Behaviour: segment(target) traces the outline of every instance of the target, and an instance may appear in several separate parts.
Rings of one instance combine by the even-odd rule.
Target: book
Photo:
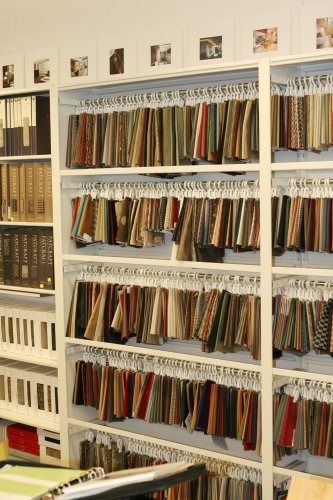
[[[19,234],[19,242],[20,264],[20,285],[23,286],[29,287],[30,282],[29,267],[29,229],[22,229]]]
[[[44,163],[35,162],[33,167],[34,171],[34,222],[45,222],[45,188],[44,173],[45,169],[44,167]]]
[[[4,276],[3,259],[3,235],[4,229],[1,229],[0,227],[0,285],[3,284],[4,284]]]
[[[38,248],[39,244],[39,233],[37,228],[30,228],[28,235],[30,252],[29,255],[29,277],[30,287],[35,288],[39,288],[39,252]]]
[[[42,96],[38,95],[28,95],[4,98],[0,99],[0,156],[15,156],[26,155],[49,154],[51,150],[50,129],[50,101],[49,96]]]
[[[5,285],[11,285],[12,283],[12,275],[11,252],[11,230],[9,229],[5,229],[2,234],[3,242],[3,280]]]
[[[26,199],[25,174],[25,166],[27,166],[23,163],[24,164],[19,164],[19,211],[20,221],[26,221]]]
[[[52,228],[46,228],[30,227],[28,228],[18,228],[0,229],[0,243],[1,247],[0,254],[0,284],[47,289],[54,289],[54,262],[53,239],[53,232]]]
[[[53,221],[53,217],[52,186],[52,170],[51,163],[44,163],[44,192],[45,214],[45,222],[51,222]]]
[[[20,181],[19,164],[13,164],[8,166],[8,170],[9,174],[8,176],[9,182],[9,220],[16,222],[20,220],[20,201],[19,197],[20,189]]]
[[[4,98],[0,99],[0,156],[6,156],[6,105],[6,101]]]
[[[25,163],[10,165],[2,165],[1,173],[1,216],[3,220],[37,222],[52,222],[52,171],[50,163],[36,162],[34,163]]]
[[[11,284],[15,286],[21,286],[20,273],[20,243],[19,245],[20,235],[21,231],[15,231],[14,229],[11,233],[10,241],[11,247],[11,269],[12,267],[11,276]]]
[[[8,221],[8,217],[9,197],[9,188],[8,169],[8,165],[3,163],[0,167],[1,177],[1,219],[4,221]]]
[[[33,154],[32,141],[32,96],[21,96],[21,121],[22,125],[20,129],[21,155],[29,155]]]
[[[34,199],[34,163],[27,163],[25,166],[25,202],[26,210],[25,208],[26,216],[26,221],[34,221],[35,214]]]

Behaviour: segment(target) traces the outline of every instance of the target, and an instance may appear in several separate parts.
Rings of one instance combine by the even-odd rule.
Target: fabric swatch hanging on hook
[[[124,183],[82,188],[79,196],[72,200],[72,222],[71,237],[78,247],[94,243],[139,247],[148,247],[165,245],[165,231],[173,232],[172,240],[178,245],[176,260],[223,262],[224,249],[231,249],[234,253],[259,250],[259,228],[260,222],[258,181],[227,182],[223,181],[212,181],[212,183],[143,183],[139,190],[134,184]]]
[[[178,166],[201,162],[220,163],[233,161],[244,162],[258,159],[259,125],[258,86],[254,83],[221,87],[215,87],[184,91],[175,91],[86,100],[78,104],[77,113],[69,116],[66,162],[68,168],[168,166]]]
[[[296,150],[306,150],[319,152],[328,150],[333,144],[333,75],[327,75],[322,77],[303,77],[289,78],[286,88],[281,88],[277,85],[272,86],[271,104],[272,122],[271,134],[272,150],[276,151],[285,149]]]
[[[207,473],[194,481],[171,487],[165,491],[153,493],[152,497],[156,500],[173,500],[177,498],[184,500],[218,500],[225,497],[228,492],[228,500],[262,500],[262,489],[260,481],[251,479],[251,469],[238,466],[228,462],[224,463],[216,460],[210,465],[208,457],[189,454],[187,459],[191,463],[205,463],[208,469]],[[127,446],[124,442],[119,446],[119,440],[113,439],[108,435],[100,433],[95,436],[93,433],[80,443],[80,469],[88,469],[94,467],[102,467],[106,473],[129,469],[152,466],[170,462],[171,459],[179,461],[180,452],[169,447],[157,448],[155,444],[149,451],[146,443],[136,445],[130,441]],[[239,470],[239,477],[236,476]],[[260,475],[256,472],[256,476]]]
[[[200,341],[202,350],[206,352],[216,352],[229,353],[241,351],[249,351],[254,359],[260,359],[261,348],[260,337],[260,297],[258,293],[245,291],[238,284],[237,291],[232,291],[234,287],[215,285],[212,277],[208,291],[202,285],[193,289],[190,283],[178,289],[170,279],[168,286],[152,285],[146,280],[145,285],[140,285],[140,280],[128,279],[132,284],[117,283],[117,275],[113,278],[114,283],[103,282],[103,276],[97,274],[99,281],[77,280],[74,285],[66,333],[68,337],[111,343],[124,343],[134,337],[137,343],[162,345],[170,339]],[[113,275],[106,275],[105,279],[110,279]]]
[[[163,364],[163,360],[158,358],[148,364],[155,367],[156,373],[141,365],[141,369],[136,368],[135,358],[131,359],[131,369],[119,368],[113,355],[108,357],[108,364],[81,360],[76,361],[72,403],[76,405],[90,406],[96,409],[96,418],[105,422],[134,418],[148,422],[187,428],[189,432],[199,431],[209,435],[241,440],[245,451],[250,450],[260,453],[261,445],[261,399],[260,386],[251,374],[244,373],[242,377],[234,376],[234,382],[230,382],[232,377],[228,377],[228,386],[211,379],[221,380],[220,376],[216,378],[213,373],[201,371],[200,380],[190,380],[190,370],[184,368],[182,378],[172,376],[167,370],[165,375],[157,374]]]

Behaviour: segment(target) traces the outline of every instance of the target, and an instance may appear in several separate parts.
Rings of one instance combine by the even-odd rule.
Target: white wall
[[[101,37],[106,37],[111,33],[145,32],[162,25],[187,25],[191,23],[220,17],[233,16],[236,20],[247,12],[272,10],[289,7],[293,9],[292,32],[292,52],[299,52],[298,42],[299,38],[299,9],[303,5],[314,4],[321,0],[164,0],[8,0],[0,0],[0,53],[72,41],[89,37],[94,41]],[[242,37],[235,23],[235,29],[236,47],[238,37]]]

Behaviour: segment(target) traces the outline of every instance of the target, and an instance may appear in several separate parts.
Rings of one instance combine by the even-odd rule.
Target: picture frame
[[[276,57],[290,54],[291,50],[291,14],[290,9],[282,9],[271,11],[249,13],[241,19],[241,34],[238,58],[246,60],[257,59],[268,57]]]
[[[57,84],[59,80],[59,48],[55,45],[27,50],[25,53],[25,81],[28,88],[32,87],[41,88],[53,84]]]
[[[186,34],[185,55],[184,53],[185,66],[190,67],[218,65],[225,62],[234,60],[234,20],[231,16],[227,18],[215,19],[208,23],[192,24],[187,27]]]
[[[131,38],[123,35],[115,36],[98,40],[97,46],[98,66],[98,79],[103,81],[120,79],[125,77],[134,75],[137,71],[137,48],[136,37]]]
[[[183,67],[183,52],[182,47],[183,33],[181,28],[175,27],[165,27],[153,33],[139,35],[138,54],[139,70],[140,74],[162,73],[171,71]]]
[[[0,67],[1,81],[0,88],[4,91],[10,91],[13,89],[23,89],[25,85],[24,78],[24,52],[14,52],[6,54],[0,54]]]
[[[303,6],[301,13],[301,52],[320,52],[324,51],[333,53],[333,6],[332,2],[321,2],[313,5]]]
[[[79,85],[85,83],[90,83],[97,80],[97,57],[96,43],[90,42],[81,42],[62,44],[60,47],[60,72],[59,76],[60,84],[65,85]]]

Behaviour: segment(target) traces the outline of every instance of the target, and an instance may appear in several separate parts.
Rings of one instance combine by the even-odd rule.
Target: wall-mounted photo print
[[[265,52],[276,51],[278,47],[278,31],[277,27],[273,28],[268,28],[256,30],[253,30],[253,54]]]
[[[80,57],[70,58],[70,67],[71,77],[78,77],[87,76],[88,74],[88,56],[84,56]]]
[[[168,44],[155,45],[151,46],[151,66],[155,66],[171,64],[171,43],[166,43]]]
[[[124,48],[120,48],[118,49],[111,49],[110,51],[109,64],[109,69],[110,75],[123,74],[124,72]]]
[[[41,59],[34,61],[34,83],[36,84],[40,83],[49,82],[50,80],[50,59],[48,58],[44,58],[46,59]]]
[[[14,86],[14,64],[9,64],[11,65],[6,65],[2,67],[3,81],[3,88],[9,88]]]
[[[216,36],[214,37],[210,37],[200,38],[200,60],[218,59],[222,57],[222,36]]]
[[[318,18],[316,21],[316,49],[328,48],[333,47],[333,17],[326,17],[322,18]]]

